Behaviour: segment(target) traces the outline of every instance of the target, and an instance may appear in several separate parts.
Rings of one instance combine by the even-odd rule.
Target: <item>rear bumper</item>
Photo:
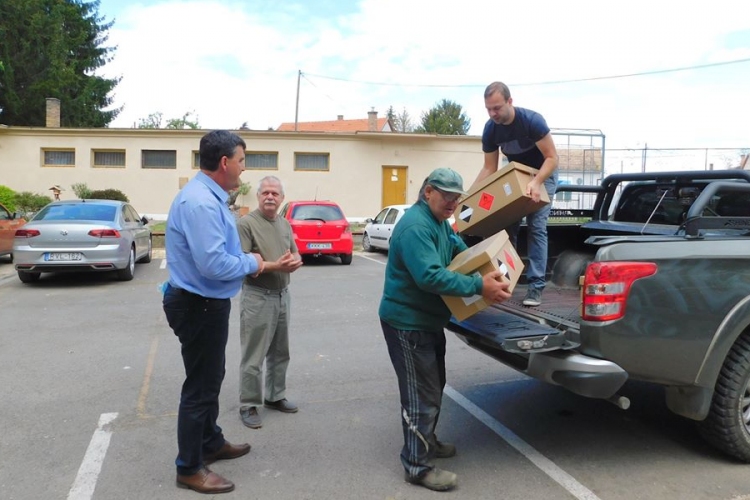
[[[568,342],[557,343],[560,347],[547,346],[543,351],[523,353],[513,347],[513,342],[500,344],[495,340],[449,323],[449,328],[463,341],[471,347],[495,359],[520,372],[544,382],[561,386],[576,394],[591,398],[608,399],[615,395],[628,379],[628,373],[615,363],[581,354],[568,346],[576,345]]]
[[[573,351],[553,351],[542,353],[533,353],[529,355],[528,366],[524,373],[537,379],[564,387],[574,393],[584,396],[594,398],[607,399],[615,395],[628,378],[627,372],[613,362],[590,357]]]
[[[302,255],[328,255],[351,254],[353,253],[353,240],[351,238],[343,238],[339,240],[324,241],[318,240],[297,240],[296,243],[298,248],[298,252]],[[318,246],[322,243],[330,243],[330,248],[309,248],[310,245],[314,246]]]
[[[71,272],[94,271],[110,271],[124,269],[128,265],[130,256],[129,249],[123,251],[119,245],[101,245],[94,248],[84,248],[71,250],[71,252],[78,252],[82,254],[81,260],[75,261],[62,261],[52,262],[43,260],[46,252],[61,250],[52,248],[34,249],[22,247],[17,247],[14,252],[15,270],[30,272]]]

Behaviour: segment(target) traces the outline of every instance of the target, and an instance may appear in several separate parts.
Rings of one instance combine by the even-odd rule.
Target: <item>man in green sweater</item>
[[[379,312],[382,328],[399,385],[404,443],[400,456],[406,472],[405,481],[438,491],[452,489],[456,484],[456,474],[432,466],[432,458],[449,458],[457,453],[454,445],[436,440],[435,429],[440,412],[443,390],[446,382],[445,367],[446,340],[444,329],[452,314],[439,295],[468,296],[480,294],[489,302],[500,302],[509,298],[508,284],[503,282],[499,270],[481,277],[477,275],[468,276],[450,271],[446,268],[453,258],[468,247],[455,233],[447,221],[457,208],[459,199],[464,192],[462,178],[456,171],[439,167],[429,175],[421,187],[418,200],[405,214],[396,226],[391,237],[383,291]]]

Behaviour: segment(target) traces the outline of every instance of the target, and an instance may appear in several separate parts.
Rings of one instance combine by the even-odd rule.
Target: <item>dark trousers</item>
[[[181,351],[186,377],[182,387],[177,426],[179,452],[175,462],[178,474],[193,474],[203,466],[203,454],[217,451],[225,442],[221,428],[216,423],[219,412],[219,395],[225,372],[225,352],[228,336],[228,327],[231,304],[229,299],[209,299],[180,290],[168,287],[163,298],[163,307],[168,322],[181,344]]]
[[[400,455],[401,461],[408,475],[412,477],[421,477],[434,467],[430,463],[434,456],[436,445],[435,429],[440,414],[443,391],[446,383],[445,365],[446,340],[444,331],[424,331],[398,330],[381,320],[381,325],[388,348],[389,355],[396,373],[399,387],[404,445]]]

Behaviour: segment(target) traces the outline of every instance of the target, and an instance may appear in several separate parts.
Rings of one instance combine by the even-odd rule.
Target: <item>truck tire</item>
[[[750,462],[750,332],[745,331],[737,340],[728,354],[725,360],[715,387],[710,410],[706,419],[700,423],[700,431],[704,438],[713,445],[728,454],[745,462]]]

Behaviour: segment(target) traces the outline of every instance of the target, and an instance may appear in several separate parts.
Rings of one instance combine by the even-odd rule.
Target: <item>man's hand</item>
[[[503,274],[499,271],[494,271],[483,276],[482,295],[486,302],[495,303],[502,302],[510,298],[511,294],[508,290],[510,283],[503,280]]]
[[[267,269],[280,272],[292,273],[302,266],[302,260],[298,258],[294,255],[288,250],[278,259],[272,263],[267,263]]]
[[[541,196],[541,188],[540,184],[533,180],[527,184],[526,189],[526,195],[531,197],[533,201],[537,203],[540,202]]]

